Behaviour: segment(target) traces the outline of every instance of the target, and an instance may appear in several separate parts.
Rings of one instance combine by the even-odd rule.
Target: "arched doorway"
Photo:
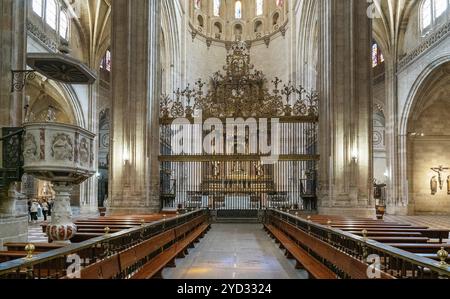
[[[407,171],[410,209],[417,215],[436,214],[450,215],[450,154],[448,150],[450,143],[450,61],[435,68],[426,78],[418,89],[408,118],[407,133]]]

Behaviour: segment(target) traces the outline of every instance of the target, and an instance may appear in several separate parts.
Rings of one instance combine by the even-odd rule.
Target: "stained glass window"
[[[46,12],[46,16],[45,16],[47,24],[53,29],[57,30],[57,4],[55,0],[49,0],[47,1]]]
[[[372,67],[375,67],[383,63],[385,60],[380,48],[377,43],[373,43],[372,48]]]
[[[108,50],[107,51],[104,58],[103,59],[100,68],[110,72],[111,70],[111,52],[112,51]]]
[[[220,10],[221,4],[221,0],[214,0],[213,12],[214,16],[218,17],[219,15],[220,17]]]
[[[242,5],[241,1],[236,1],[235,6],[235,18],[237,19],[241,19],[242,17]]]
[[[32,5],[33,12],[34,12],[40,17],[42,17],[43,11],[43,0],[33,0]]]
[[[263,15],[264,5],[264,0],[256,0],[256,15],[258,16]]]

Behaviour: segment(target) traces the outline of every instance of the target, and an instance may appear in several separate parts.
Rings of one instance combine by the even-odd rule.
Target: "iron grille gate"
[[[261,71],[255,70],[251,62],[248,44],[244,42],[237,42],[230,45],[223,70],[213,74],[209,85],[200,80],[185,88],[174,91],[174,98],[163,95],[160,110],[160,129],[161,195],[164,208],[191,208],[198,207],[209,208],[220,211],[251,211],[267,208],[283,207],[307,210],[315,210],[316,180],[316,164],[319,159],[316,148],[319,99],[317,93],[291,83],[283,84],[279,77],[269,82]],[[274,146],[274,139],[279,141],[277,163],[271,164],[262,163],[263,153],[268,154],[260,147]],[[229,123],[230,119],[233,124],[230,129]],[[278,124],[273,126],[273,119]],[[209,87],[206,92],[203,87]],[[181,134],[182,140],[177,139]]]
[[[164,208],[207,208],[226,211],[237,210],[258,210],[268,208],[289,208],[299,210],[316,210],[316,169],[318,157],[310,153],[315,153],[315,138],[304,134],[306,127],[311,131],[315,131],[315,122],[308,123],[281,124],[281,140],[283,140],[279,161],[273,164],[263,164],[260,156],[248,154],[236,155],[207,155],[201,152],[188,155],[176,155],[171,153],[176,150],[170,141],[175,130],[169,129],[170,125],[163,125],[161,130],[165,132],[162,139],[161,156],[161,195]],[[189,125],[192,132],[196,131],[195,125]]]

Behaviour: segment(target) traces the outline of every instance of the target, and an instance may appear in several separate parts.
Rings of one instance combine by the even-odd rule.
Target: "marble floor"
[[[308,275],[305,271],[295,270],[295,262],[286,258],[284,254],[265,232],[260,224],[213,224],[212,228],[196,247],[195,249],[190,249],[189,255],[185,258],[176,260],[177,268],[170,268],[163,271],[164,278],[169,279],[307,279]]]

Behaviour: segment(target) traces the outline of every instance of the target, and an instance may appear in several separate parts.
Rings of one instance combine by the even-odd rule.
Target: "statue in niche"
[[[215,161],[214,163],[213,161],[213,176],[214,178],[218,178],[220,175],[220,162]]]
[[[436,195],[436,194],[438,190],[438,181],[436,176],[433,176],[431,179],[430,183],[431,193],[432,195]]]
[[[264,176],[264,169],[263,165],[256,163],[254,163],[257,177],[261,178],[262,177]]]
[[[46,118],[46,122],[56,122],[56,117],[55,106],[54,108],[51,104],[48,108]]]
[[[450,176],[448,176],[447,179],[447,194],[450,195]]]

